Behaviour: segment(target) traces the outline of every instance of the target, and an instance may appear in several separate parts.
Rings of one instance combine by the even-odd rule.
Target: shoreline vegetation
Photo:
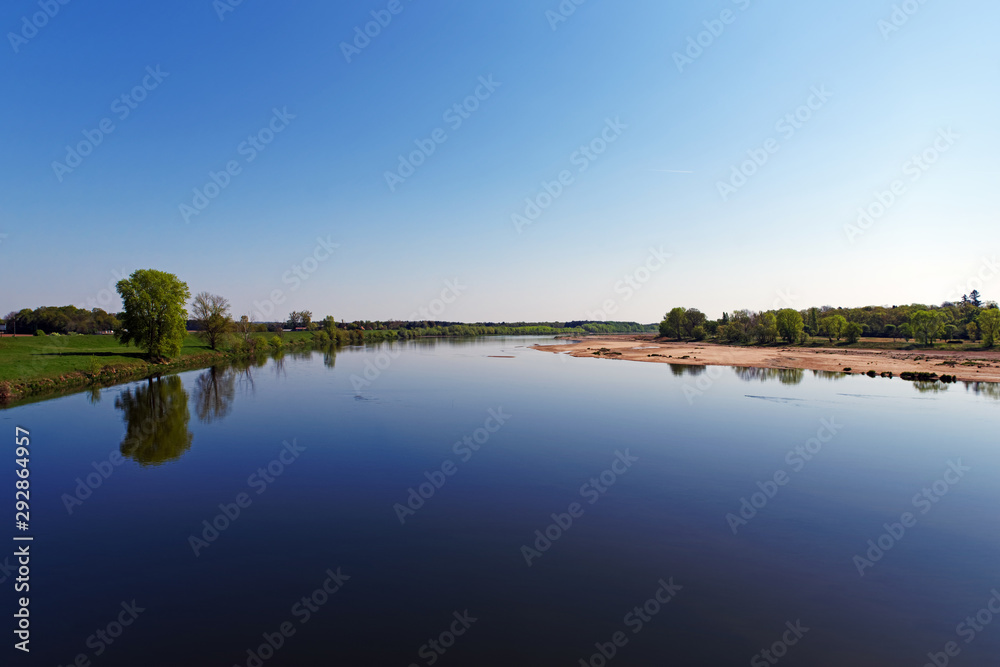
[[[735,345],[704,341],[671,341],[651,335],[596,335],[552,345],[534,345],[533,349],[554,353],[566,353],[571,356],[659,363],[681,366],[723,366],[780,370],[807,370],[848,375],[853,374],[927,382],[1000,382],[1000,350],[989,350],[967,345],[935,349],[903,349],[911,346],[861,339],[850,346],[828,344],[824,341],[814,341],[814,345],[793,346],[777,344],[767,346]]]
[[[348,328],[303,328],[293,331],[257,323],[255,331],[227,333],[214,350],[201,331],[187,331],[176,356],[155,361],[138,349],[123,344],[110,334],[48,333],[0,337],[0,408],[33,399],[46,399],[95,387],[100,388],[160,375],[267,357],[288,351],[315,350],[334,353],[343,346],[429,338],[472,337],[495,335],[584,335],[604,331],[640,332],[651,328],[634,323],[614,323],[478,324],[474,325],[438,322],[349,323]]]
[[[192,298],[188,285],[172,273],[141,268],[115,284],[124,308],[114,315],[100,308],[46,307],[9,312],[1,323],[15,335],[0,338],[0,405],[87,386],[102,386],[226,362],[260,359],[288,348],[307,347],[333,352],[341,345],[404,340],[429,337],[506,335],[605,336],[565,345],[533,347],[551,352],[676,364],[680,366],[713,365],[773,369],[802,369],[836,373],[855,373],[927,382],[1000,382],[1000,355],[991,349],[1000,337],[1000,309],[994,301],[984,302],[977,290],[939,306],[912,305],[890,307],[782,309],[759,312],[742,309],[710,321],[698,308],[674,307],[658,325],[587,320],[566,322],[465,323],[401,320],[338,322],[331,314],[315,321],[311,311],[292,311],[286,321],[260,322],[252,312],[234,319],[227,298],[201,291]],[[593,350],[593,340],[606,344]]]
[[[11,338],[0,338],[0,406],[35,396],[59,394],[74,388],[98,387],[190,369],[244,360],[258,361],[280,353],[286,348],[311,347],[334,355],[338,346],[441,336],[543,335],[638,332],[654,330],[655,326],[627,322],[460,323],[429,321],[357,321],[347,324],[329,315],[315,321],[311,311],[292,311],[286,321],[263,321],[253,312],[233,317],[228,298],[202,291],[192,298],[188,285],[172,273],[140,268],[114,285],[124,308],[114,314],[97,307],[88,310],[72,306],[49,306],[10,312],[0,321],[2,333],[11,332]]]
[[[984,301],[975,289],[958,301],[929,306],[920,304],[850,308],[816,307],[800,310],[785,308],[759,312],[745,309],[723,314],[719,320],[710,320],[697,308],[674,307],[665,314],[657,329],[659,335],[598,337],[563,345],[533,347],[548,352],[604,358],[666,363],[676,366],[727,366],[775,370],[810,370],[821,373],[856,374],[887,378],[898,377],[932,386],[955,382],[1000,383],[1000,351],[993,349],[1000,336],[1000,309],[995,301]]]

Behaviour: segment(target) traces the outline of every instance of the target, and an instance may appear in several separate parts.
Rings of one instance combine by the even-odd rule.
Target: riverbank
[[[572,356],[687,365],[715,365],[777,369],[797,369],[858,374],[934,374],[938,377],[949,375],[959,381],[982,382],[1000,382],[1000,350],[918,350],[846,349],[795,347],[754,347],[732,346],[703,342],[665,342],[650,336],[595,336],[576,341],[553,345],[534,345],[533,349],[555,353],[567,353]]]
[[[122,346],[113,336],[101,335],[46,336],[5,338],[0,341],[0,406],[35,397],[50,397],[94,386],[106,386],[145,378],[154,375],[202,368],[247,356],[233,350],[212,350],[197,336],[189,334],[185,340],[179,356],[167,362],[157,363],[148,362],[138,348]],[[281,337],[282,349],[293,349],[314,345],[314,332],[288,332]],[[278,351],[267,343],[275,335],[261,333],[252,335],[259,339],[258,348],[263,354]]]

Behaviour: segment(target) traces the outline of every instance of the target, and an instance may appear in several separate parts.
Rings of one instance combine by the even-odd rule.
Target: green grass
[[[103,368],[121,369],[127,373],[146,369],[155,370],[157,366],[146,361],[144,353],[138,348],[121,345],[112,335],[72,335],[66,336],[0,337],[0,381],[25,382],[41,379],[56,379],[71,373],[90,373]],[[200,337],[190,334],[185,339],[179,357],[170,361],[182,363],[185,359],[192,360],[199,355],[213,354],[207,344]],[[288,332],[281,338],[285,344],[310,341],[313,335],[308,332]],[[274,334],[253,334],[268,341]]]

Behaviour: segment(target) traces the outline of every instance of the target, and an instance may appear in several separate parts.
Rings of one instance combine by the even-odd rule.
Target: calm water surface
[[[708,665],[921,666],[954,641],[951,665],[997,665],[1000,657],[1000,596],[1000,462],[996,436],[1000,405],[995,388],[952,385],[944,391],[896,380],[726,368],[704,369],[566,357],[526,349],[535,339],[424,341],[285,356],[253,368],[200,370],[17,407],[0,413],[12,453],[15,424],[31,431],[31,654],[27,657],[6,645],[3,665],[70,665],[81,655],[93,665]],[[4,590],[13,585],[12,546],[0,558]]]

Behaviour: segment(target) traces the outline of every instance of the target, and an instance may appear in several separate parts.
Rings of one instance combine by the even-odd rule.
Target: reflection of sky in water
[[[26,405],[3,412],[3,419],[31,429],[37,567],[47,582],[32,597],[41,660],[66,665],[97,627],[110,621],[120,601],[135,599],[149,610],[99,660],[106,665],[237,664],[262,636],[290,618],[291,604],[320,585],[326,569],[340,567],[353,578],[285,645],[271,664],[420,664],[417,649],[444,628],[452,612],[468,609],[481,618],[446,657],[453,664],[575,664],[621,629],[624,614],[654,594],[658,579],[671,577],[685,588],[614,658],[620,664],[741,665],[780,636],[785,622],[801,619],[811,630],[783,664],[826,665],[914,665],[955,637],[955,625],[982,607],[1000,581],[1000,457],[995,446],[996,385],[924,385],[893,379],[781,370],[648,364],[552,355],[527,349],[534,339],[421,340],[323,352],[296,352],[255,364],[207,369]],[[861,578],[852,560],[907,510],[917,515],[917,525]],[[187,541],[240,493],[249,491],[253,503],[196,558]],[[529,569],[520,550],[574,501],[585,511]],[[449,459],[458,470],[401,526],[394,508]],[[580,486],[598,476],[626,449],[639,460],[592,505],[581,499]],[[293,440],[306,449],[258,496],[247,480]],[[940,478],[953,459],[972,469],[923,515],[913,497]],[[780,471],[788,479],[734,536],[726,519]],[[483,426],[492,408],[513,416],[466,461],[454,445]],[[127,455],[69,515],[64,497],[120,451]],[[990,664],[1000,649],[1000,632],[984,632],[962,650],[963,664]],[[797,451],[818,435],[823,419],[839,424],[837,434],[806,460]]]

